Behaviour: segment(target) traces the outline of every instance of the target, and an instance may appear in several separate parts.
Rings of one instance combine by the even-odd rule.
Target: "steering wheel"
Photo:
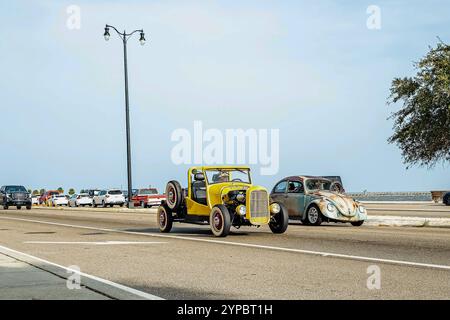
[[[236,178],[231,181],[233,182],[243,182],[242,179],[238,178]]]

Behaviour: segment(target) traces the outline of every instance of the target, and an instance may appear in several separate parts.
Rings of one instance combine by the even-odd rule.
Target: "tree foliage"
[[[68,194],[71,195],[75,194],[76,193],[74,188],[70,188]]]
[[[450,46],[441,42],[434,48],[430,47],[430,51],[418,62],[414,64],[417,74],[413,77],[396,78],[392,81],[391,94],[388,100],[389,104],[400,102],[404,105],[399,111],[392,113],[390,118],[394,119],[394,134],[387,140],[391,143],[395,143],[402,151],[405,164],[432,167],[439,162],[448,162],[450,158]]]
[[[64,189],[61,187],[60,186],[57,190],[60,194],[64,193]]]

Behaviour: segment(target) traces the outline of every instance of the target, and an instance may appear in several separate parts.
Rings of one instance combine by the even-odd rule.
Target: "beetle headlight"
[[[334,206],[335,205],[329,202],[327,205],[327,210],[331,212],[335,212],[336,211],[336,207]]]
[[[359,206],[359,212],[361,213],[365,213],[365,208],[363,206]]]
[[[237,214],[241,215],[242,216],[246,215],[246,207],[244,205],[240,205],[236,207],[236,210]]]
[[[280,206],[278,203],[272,203],[270,206],[270,212],[273,214],[277,214],[281,211],[281,207]]]

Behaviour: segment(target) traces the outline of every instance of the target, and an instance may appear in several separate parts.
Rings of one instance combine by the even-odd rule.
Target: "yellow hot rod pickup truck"
[[[188,187],[183,189],[178,181],[169,181],[166,188],[166,199],[158,208],[157,220],[161,232],[170,232],[173,222],[204,224],[209,223],[213,234],[218,237],[224,237],[229,234],[231,226],[238,228],[242,226],[257,226],[268,225],[273,233],[284,233],[288,226],[288,212],[282,204],[269,202],[269,193],[264,187],[252,185],[250,167],[224,166],[206,166],[202,167],[193,167],[188,170]]]

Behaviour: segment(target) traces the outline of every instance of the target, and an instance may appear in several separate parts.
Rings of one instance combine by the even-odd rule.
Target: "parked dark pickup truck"
[[[22,206],[26,206],[26,209],[30,210],[32,206],[31,196],[25,187],[21,186],[13,185],[6,186],[2,186],[0,189],[0,205],[6,210],[11,206],[15,206],[17,209],[21,209]]]
[[[443,203],[448,206],[450,206],[450,192],[446,192],[448,193],[444,194],[443,199]]]

